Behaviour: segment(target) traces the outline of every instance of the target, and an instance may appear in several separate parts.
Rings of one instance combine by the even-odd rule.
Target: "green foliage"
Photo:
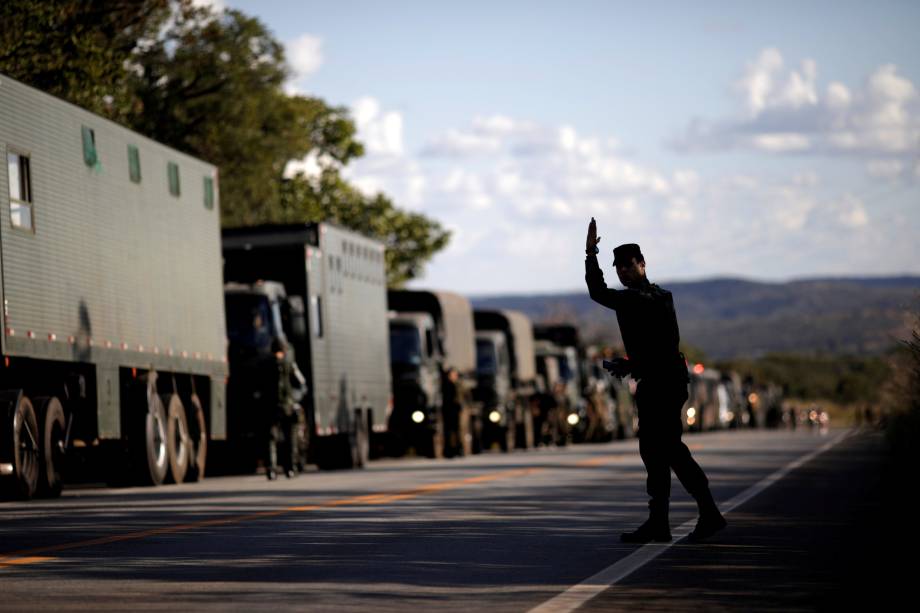
[[[844,404],[878,401],[881,387],[891,372],[886,360],[881,357],[833,356],[813,356],[797,354],[770,354],[758,359],[730,360],[719,362],[715,367],[725,370],[735,370],[743,376],[750,376],[757,382],[774,382],[782,386],[784,396],[809,400],[825,399]]]
[[[445,247],[449,239],[449,232],[436,222],[420,214],[401,210],[395,207],[390,199],[382,194],[368,197],[344,181],[335,169],[327,167],[319,177],[311,178],[299,173],[282,184],[280,215],[267,220],[276,223],[285,223],[326,220],[351,228],[382,241],[386,247],[388,286],[397,288],[420,273],[419,267],[436,252]]]
[[[58,0],[51,2],[36,0],[3,0],[0,4],[0,72],[94,112],[123,122],[133,103],[133,94],[125,85],[125,62],[129,61],[139,42],[155,36],[170,14],[170,0]]]
[[[216,16],[210,8],[194,6],[190,0],[65,0],[58,2],[7,0],[0,4],[0,72],[122,123],[158,141],[208,161],[220,169],[221,221],[227,227],[272,223],[328,220],[384,240],[388,248],[387,263],[390,283],[396,287],[417,275],[425,261],[447,244],[449,234],[434,221],[422,215],[400,210],[385,195],[365,196],[341,178],[340,168],[365,152],[347,111],[316,98],[289,95],[282,89],[287,73],[283,48],[259,20],[230,9]],[[287,181],[282,179],[287,163],[311,155],[324,170],[318,179],[297,178]]]
[[[157,41],[137,53],[134,60],[139,70],[129,74],[130,87],[141,101],[129,122],[136,130],[156,136],[159,141],[191,153],[216,165],[221,169],[222,221],[226,226],[255,225],[276,218],[280,200],[281,177],[288,162],[311,153],[341,165],[364,152],[355,138],[355,128],[344,109],[331,107],[320,99],[288,95],[281,89],[287,74],[282,47],[258,20],[231,9],[216,18],[204,9],[186,7]]]

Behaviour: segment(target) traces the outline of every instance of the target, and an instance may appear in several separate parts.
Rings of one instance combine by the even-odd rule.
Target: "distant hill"
[[[920,276],[882,278],[820,278],[778,283],[769,283],[727,278],[688,282],[660,283],[673,293],[683,341],[701,349],[711,358],[757,357],[770,352],[816,352],[840,354],[879,354],[909,334],[910,310],[920,308]],[[576,321],[581,327],[583,335],[589,342],[620,343],[615,314],[591,301],[586,290],[572,293],[478,297],[471,300],[476,308],[509,308],[523,311],[536,321]]]

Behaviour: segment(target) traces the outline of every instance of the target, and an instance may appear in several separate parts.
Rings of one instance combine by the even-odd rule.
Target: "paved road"
[[[468,610],[527,611],[544,603],[551,610],[702,610],[811,610],[869,592],[873,565],[865,556],[879,553],[873,533],[852,528],[879,516],[880,439],[877,435],[839,431],[729,432],[689,436],[684,438],[710,478],[715,497],[729,512],[730,527],[708,544],[636,547],[619,544],[618,533],[641,522],[645,514],[644,475],[635,441],[506,455],[490,454],[449,461],[407,460],[375,462],[365,471],[308,474],[271,483],[258,476],[214,478],[201,483],[152,488],[67,490],[60,500],[0,504],[0,609],[227,610],[278,609],[355,611]],[[695,518],[695,506],[675,480],[671,515],[676,534]],[[595,577],[610,567],[627,574],[610,587]],[[769,486],[747,500],[753,486]],[[572,589],[592,577],[591,586]]]

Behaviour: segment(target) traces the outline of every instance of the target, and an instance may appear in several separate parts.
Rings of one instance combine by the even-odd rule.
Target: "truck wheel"
[[[12,495],[17,498],[28,499],[35,495],[38,488],[40,471],[40,438],[37,418],[31,402],[24,394],[17,394],[16,406],[11,406],[0,429],[3,435],[0,441],[0,452],[5,445],[9,443],[9,457],[3,460],[9,460],[12,467],[11,479],[9,483]]]
[[[189,458],[188,467],[184,481],[193,482],[204,480],[208,448],[208,432],[204,413],[199,396],[193,393],[188,407],[187,418],[189,437]]]
[[[182,483],[185,478],[189,463],[190,450],[189,429],[185,409],[178,395],[174,394],[162,394],[162,401],[166,409],[166,445],[169,468],[169,477],[176,483]]]
[[[144,485],[159,485],[163,483],[169,470],[169,463],[167,445],[167,420],[165,408],[159,396],[156,392],[155,383],[152,382],[140,389],[144,399],[139,398],[138,390],[134,390],[129,408],[135,412],[133,428],[134,434],[131,443],[138,480]],[[144,409],[139,406],[142,402],[146,403]]]
[[[62,482],[61,471],[64,465],[65,451],[65,437],[66,423],[63,409],[58,397],[40,397],[35,399],[35,403],[39,428],[42,436],[41,442],[40,473],[38,488],[39,494],[46,497],[59,497],[62,490]]]

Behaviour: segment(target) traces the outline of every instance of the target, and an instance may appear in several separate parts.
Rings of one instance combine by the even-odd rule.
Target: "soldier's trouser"
[[[681,440],[682,431],[681,410],[688,396],[686,385],[644,381],[639,383],[636,398],[639,415],[640,454],[647,471],[647,491],[653,503],[667,504],[670,494],[672,469],[685,489],[699,502],[710,499],[707,479],[703,471],[691,456],[689,449]]]

